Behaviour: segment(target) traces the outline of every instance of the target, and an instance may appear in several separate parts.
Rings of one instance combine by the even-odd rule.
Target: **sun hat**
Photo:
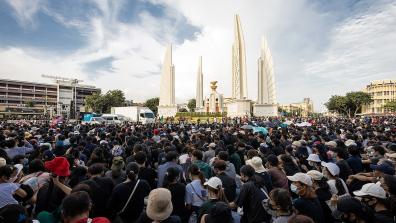
[[[65,157],[55,157],[53,160],[45,162],[44,167],[51,172],[57,175],[58,176],[69,176],[70,174],[70,169],[69,171],[70,165],[68,161]]]
[[[222,180],[221,182],[220,178],[216,177],[211,177],[208,181],[204,183],[205,186],[209,186],[214,189],[218,189],[222,187]]]
[[[334,141],[328,141],[330,142],[325,142],[325,146],[332,147],[333,148],[337,147],[337,143]]]
[[[327,168],[327,169],[333,177],[334,176],[338,176],[340,172],[340,170],[338,166],[336,164],[332,163],[328,162],[330,163],[322,162],[321,164],[322,166]]]
[[[213,148],[217,147],[216,146],[216,144],[212,142],[213,143],[210,143],[208,147]]]
[[[346,143],[344,143],[346,147],[353,146],[357,146],[357,145],[354,140],[348,139],[348,140],[344,142]]]
[[[315,162],[319,162],[320,164],[321,161],[318,155],[316,154],[310,154],[307,159],[309,161]]]
[[[302,145],[301,141],[293,141],[292,146],[301,147]]]
[[[260,173],[265,172],[266,170],[263,165],[262,163],[262,159],[260,157],[256,156],[254,157],[250,160],[250,164],[255,170],[255,172]]]
[[[116,156],[115,158],[114,156],[112,163],[111,170],[121,170],[125,165],[123,158],[120,156]]]
[[[311,170],[307,172],[307,176],[308,175],[314,180],[318,180],[316,181],[323,179],[323,177],[324,177],[322,173],[316,170]]]
[[[370,164],[370,168],[374,170],[377,170],[381,172],[386,174],[393,175],[395,174],[395,170],[394,167],[389,165],[385,163],[383,163],[378,165]]]
[[[353,194],[359,197],[366,196],[370,196],[382,199],[385,199],[386,197],[386,193],[384,189],[378,184],[372,183],[367,183],[366,185],[365,183],[361,189],[361,190],[354,191]]]
[[[147,206],[146,213],[149,218],[155,221],[162,221],[168,218],[171,214],[173,210],[173,207],[171,199],[171,194],[169,190],[164,188],[158,188],[151,191],[148,197],[148,201]]]
[[[297,173],[292,176],[287,176],[287,178],[291,181],[296,182],[300,182],[306,185],[311,186],[312,186],[313,183],[311,178],[308,174],[302,173]]]

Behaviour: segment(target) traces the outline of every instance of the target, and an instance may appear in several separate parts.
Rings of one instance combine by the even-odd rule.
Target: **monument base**
[[[237,117],[243,117],[247,116],[250,117],[251,115],[251,101],[249,100],[239,99],[235,99],[226,104],[227,110],[227,116],[232,118]]]
[[[278,108],[276,104],[256,104],[254,105],[253,106],[253,115],[256,117],[260,117],[277,116],[278,114]]]
[[[174,117],[176,114],[178,110],[177,106],[175,105],[170,105],[168,106],[158,106],[158,117],[163,117],[165,118],[170,117]]]

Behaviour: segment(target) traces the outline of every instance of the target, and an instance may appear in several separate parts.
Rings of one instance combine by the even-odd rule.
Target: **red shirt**
[[[88,218],[84,218],[77,221],[74,223],[110,223],[110,222],[107,218],[103,217],[97,217],[92,219]]]

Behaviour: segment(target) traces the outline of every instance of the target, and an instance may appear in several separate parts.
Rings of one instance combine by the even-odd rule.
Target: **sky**
[[[251,0],[247,1],[225,0],[72,0],[65,1],[49,0],[0,0],[0,78],[42,82],[52,82],[40,76],[43,74],[82,79],[84,84],[97,86],[104,92],[113,89],[123,90],[127,99],[142,102],[149,98],[159,96],[160,73],[166,46],[172,43],[176,82],[176,102],[183,103],[195,96],[196,77],[199,56],[203,56],[204,94],[209,94],[209,81],[218,80],[218,92],[229,98],[231,94],[231,54],[233,41],[234,15],[239,13],[245,40],[248,86],[248,97],[253,100],[257,100],[257,60],[259,56],[261,37],[266,38],[273,57],[277,96],[277,101],[282,104],[302,101],[305,96],[314,100],[315,111],[323,111],[325,103],[331,95],[339,95],[362,89],[373,80],[396,79],[396,0]]]

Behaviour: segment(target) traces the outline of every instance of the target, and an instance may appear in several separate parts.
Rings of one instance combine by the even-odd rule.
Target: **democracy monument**
[[[210,94],[204,98],[203,93],[203,84],[202,57],[199,57],[196,85],[196,112],[227,112],[227,117],[241,117],[253,115],[257,117],[270,116],[277,116],[278,112],[278,106],[276,102],[276,96],[275,81],[272,57],[266,39],[262,37],[261,52],[258,61],[258,80],[257,78],[258,88],[257,101],[253,101],[248,98],[246,58],[246,51],[243,33],[239,15],[235,15],[234,40],[232,47],[232,94],[230,99],[225,102],[223,95],[217,92],[217,81],[212,81],[210,86],[211,90]],[[175,116],[178,110],[175,100],[175,68],[172,62],[172,46],[167,46],[162,68],[160,88],[160,99],[158,109],[158,115],[161,117],[171,117]]]

